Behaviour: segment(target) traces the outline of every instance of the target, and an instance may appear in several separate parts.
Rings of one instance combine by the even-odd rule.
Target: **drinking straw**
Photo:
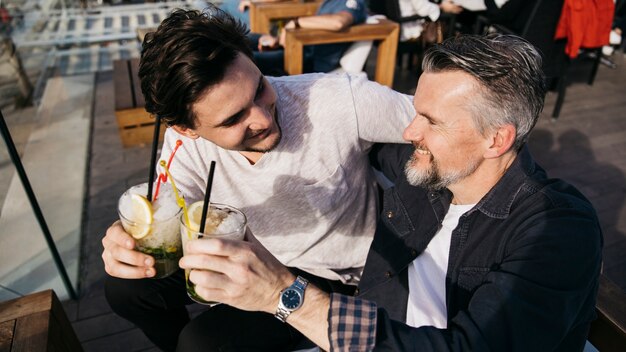
[[[213,180],[215,168],[215,161],[211,161],[209,173],[205,192],[204,201],[202,212],[202,217],[201,217],[199,233],[204,233],[205,226],[208,209]]]
[[[158,177],[157,182],[156,189],[154,193],[154,197],[153,202],[157,200],[159,194],[160,186],[161,184],[166,182],[167,180],[167,174],[165,173],[160,173]],[[182,144],[182,142],[180,139],[176,141],[176,145],[174,149],[171,153],[169,159],[167,163],[168,170],[171,166],[171,164],[176,153],[179,148]]]
[[[160,132],[160,125],[161,119],[159,115],[156,115],[152,146],[149,175],[147,199],[148,201],[152,202],[152,193],[153,181],[155,174],[156,162],[156,158],[158,143]]]
[[[164,168],[165,172],[169,178],[171,183],[176,200],[177,205],[183,209],[183,219],[188,228],[191,228],[188,215],[188,211],[184,200],[180,195],[178,192],[174,179],[169,171],[169,170],[166,164],[165,160],[161,160],[159,164]]]
[[[155,189],[153,202],[156,202],[157,199],[159,194],[161,184],[166,182],[167,178],[166,174],[164,173],[159,173],[157,180],[156,189]]]

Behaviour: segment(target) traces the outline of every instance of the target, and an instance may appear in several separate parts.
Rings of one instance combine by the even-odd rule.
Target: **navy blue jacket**
[[[376,351],[581,351],[584,345],[590,322],[595,316],[594,308],[601,262],[602,234],[596,214],[588,200],[572,186],[562,181],[547,178],[545,171],[534,162],[527,148],[523,148],[503,177],[475,207],[461,217],[458,227],[453,231],[446,280],[446,295],[448,328],[444,330],[431,327],[412,328],[405,324],[408,290],[407,270],[412,261],[421,253],[441,226],[453,195],[448,191],[430,191],[407,184],[402,170],[414,147],[397,145],[378,148],[372,154],[373,162],[395,181],[395,187],[384,192],[382,215],[368,257],[358,292],[359,297],[375,301],[379,306],[377,324]]]

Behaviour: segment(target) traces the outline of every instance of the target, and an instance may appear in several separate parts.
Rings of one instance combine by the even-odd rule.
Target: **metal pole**
[[[78,298],[77,294],[72,285],[56,246],[50,232],[40,207],[34,193],[18,154],[1,110],[0,111],[0,131],[7,146],[9,154],[19,176],[29,200],[34,213],[40,226],[56,266],[61,276],[63,283],[71,298],[75,300]]]

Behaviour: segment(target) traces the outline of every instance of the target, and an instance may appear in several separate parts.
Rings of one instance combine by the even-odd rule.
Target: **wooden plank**
[[[624,351],[626,344],[626,294],[616,285],[603,275],[600,276],[600,284],[596,304],[596,310],[599,317],[592,323],[589,334],[588,340],[597,348],[601,351]]]
[[[83,351],[76,334],[63,308],[63,306],[55,294],[52,294],[52,302],[50,322],[49,335],[48,334],[50,340],[49,345],[54,346],[54,350],[61,351],[66,351],[79,352]]]
[[[0,323],[0,352],[9,352],[11,347],[14,334],[16,320],[11,320]]]
[[[145,107],[145,102],[144,97],[142,93],[141,87],[141,83],[138,75],[140,59],[138,58],[134,58],[130,60],[130,67],[131,77],[133,92],[135,103],[135,107]]]
[[[303,71],[303,43],[295,38],[295,34],[294,31],[287,31],[286,34],[285,46],[284,63],[284,68],[287,73],[291,75],[301,74]]]
[[[385,85],[391,88],[393,84],[396,59],[399,34],[399,25],[395,24],[395,29],[389,31],[387,36],[382,40],[378,47],[376,68],[374,80],[383,85]]]
[[[249,12],[250,14],[250,25],[251,31],[255,33],[268,34],[270,33],[271,21],[281,19],[286,19],[307,16],[311,16],[316,14],[318,9],[322,2],[320,1],[315,1],[302,3],[293,1],[281,3],[251,3]]]
[[[48,290],[2,303],[0,307],[0,316],[3,321],[0,325],[0,351],[4,352],[5,345],[11,351],[83,351],[60,302],[52,290]]]
[[[397,23],[387,20],[380,20],[380,22],[375,24],[363,24],[351,26],[344,31],[334,32],[325,30],[313,29],[288,29],[286,33],[293,33],[294,38],[305,45],[338,43],[358,41],[369,40],[384,40],[395,32],[399,26]]]
[[[116,111],[115,113],[118,125],[122,129],[129,127],[142,125],[149,124],[154,124],[155,118],[150,114],[143,108],[138,108]]]
[[[152,143],[152,141],[154,130],[154,126],[143,126],[145,127],[140,127],[128,129],[120,130],[120,136],[124,147],[129,147],[141,145],[148,145]],[[163,141],[163,137],[166,130],[163,127],[160,132],[160,136],[159,141]]]
[[[14,335],[12,350],[12,352],[28,352],[49,351],[48,337],[50,320],[50,312],[46,311],[41,311],[17,319]]]
[[[44,311],[50,311],[52,304],[52,291],[50,290],[40,292],[4,302],[0,304],[0,322],[3,322],[16,319],[28,315]]]
[[[127,60],[116,60],[113,62],[114,82],[115,104],[115,110],[134,108],[131,86],[131,84]]]

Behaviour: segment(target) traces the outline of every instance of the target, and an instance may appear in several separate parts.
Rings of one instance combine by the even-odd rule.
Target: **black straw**
[[[160,127],[161,119],[159,115],[157,115],[156,118],[153,137],[152,146],[150,165],[148,187],[147,200],[152,202],[152,197],[153,185],[155,176],[156,160],[157,149],[160,135]]]
[[[204,233],[205,226],[208,209],[213,180],[216,161],[211,161],[209,174],[208,177],[205,193],[201,219],[199,233]]]

